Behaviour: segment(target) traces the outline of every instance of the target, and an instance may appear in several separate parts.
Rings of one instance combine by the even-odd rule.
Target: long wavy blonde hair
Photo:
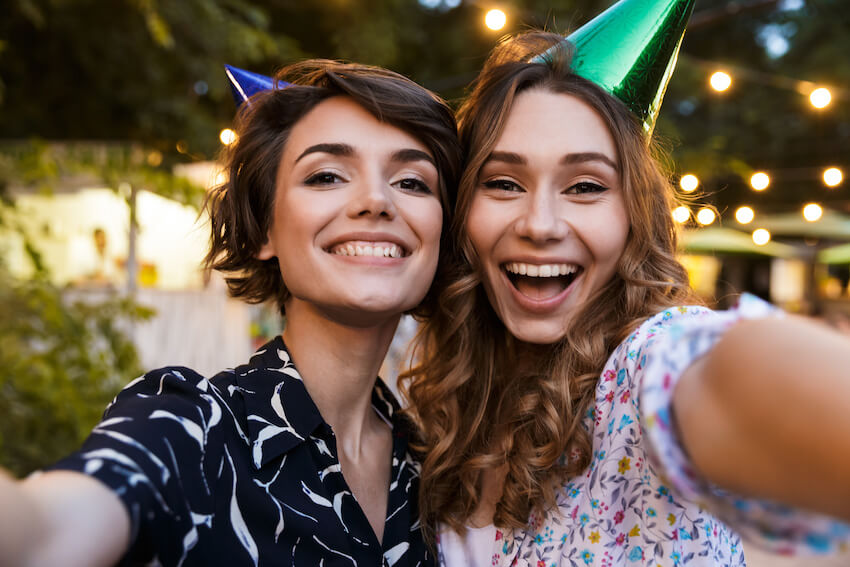
[[[407,414],[418,424],[422,438],[413,446],[422,453],[420,511],[426,535],[433,541],[434,528],[439,521],[462,533],[481,500],[482,472],[506,465],[507,472],[493,521],[498,527],[525,527],[531,511],[553,506],[557,486],[567,477],[581,473],[590,463],[591,438],[585,422],[602,368],[615,347],[647,317],[669,306],[699,302],[689,288],[686,271],[675,258],[676,230],[671,215],[674,191],[636,118],[618,100],[570,71],[571,50],[559,35],[531,31],[506,40],[493,51],[459,112],[460,134],[466,157],[452,230],[456,249],[444,258],[451,281],[440,292],[438,311],[424,323],[412,350],[417,365],[402,376],[402,388],[411,404]],[[492,308],[483,289],[477,258],[464,227],[479,181],[479,172],[501,134],[517,94],[532,87],[575,96],[592,106],[607,124],[616,143],[630,233],[614,277],[583,306],[558,344],[528,349],[511,336]],[[528,63],[529,58],[554,46],[544,63]]]

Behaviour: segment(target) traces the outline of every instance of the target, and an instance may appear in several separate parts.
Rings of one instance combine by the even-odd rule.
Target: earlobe
[[[268,234],[264,243],[263,243],[258,251],[255,256],[258,260],[268,260],[274,257],[276,257],[276,253],[272,244],[272,240]]]

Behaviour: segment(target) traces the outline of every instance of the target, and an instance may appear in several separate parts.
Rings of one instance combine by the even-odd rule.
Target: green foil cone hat
[[[653,130],[667,86],[673,72],[687,23],[693,10],[694,0],[621,0],[566,38],[575,48],[571,67],[575,73],[595,83],[622,101],[640,120],[648,135]],[[546,62],[547,52],[533,58],[530,62]]]

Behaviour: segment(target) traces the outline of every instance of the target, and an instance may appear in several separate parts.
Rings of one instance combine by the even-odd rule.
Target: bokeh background
[[[170,364],[188,365],[209,374],[244,361],[254,348],[279,331],[281,323],[273,309],[230,301],[219,276],[200,270],[208,230],[198,212],[207,189],[221,180],[215,157],[229,140],[234,107],[222,67],[225,63],[269,75],[282,65],[307,57],[338,58],[384,66],[403,73],[457,104],[492,46],[504,35],[533,27],[568,33],[612,4],[604,0],[5,0],[0,11],[0,464],[20,475],[30,472],[78,446],[118,388],[147,368]],[[669,152],[671,177],[688,205],[672,213],[683,226],[681,255],[695,286],[711,306],[726,307],[744,290],[847,331],[850,327],[850,119],[850,3],[845,0],[698,0],[655,133]],[[406,321],[386,365],[386,375],[394,376],[414,325]],[[827,564],[760,556],[753,550],[751,565]]]

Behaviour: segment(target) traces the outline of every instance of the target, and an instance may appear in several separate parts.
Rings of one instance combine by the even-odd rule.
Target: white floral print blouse
[[[583,475],[569,480],[557,496],[557,509],[531,516],[525,530],[496,530],[491,565],[542,567],[569,566],[742,566],[746,564],[740,535],[778,553],[819,552],[848,549],[850,527],[828,518],[763,501],[738,498],[707,484],[695,474],[671,427],[670,412],[674,384],[689,364],[712,347],[725,330],[738,319],[780,315],[779,311],[753,296],[743,296],[737,308],[719,313],[702,307],[680,307],[660,312],[645,322],[615,349],[605,366],[596,389],[596,401],[585,419],[593,440],[592,463]]]

